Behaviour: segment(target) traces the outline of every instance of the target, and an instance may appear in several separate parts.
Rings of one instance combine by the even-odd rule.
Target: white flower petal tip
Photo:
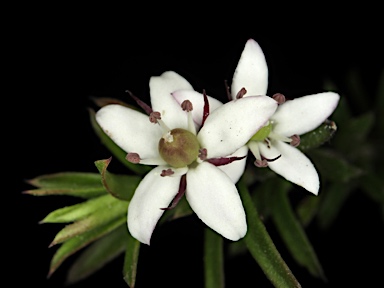
[[[155,76],[151,77],[149,82],[150,90],[151,102],[153,111],[160,112],[162,119],[167,126],[171,129],[177,128],[181,128],[185,129],[188,127],[187,122],[187,116],[185,112],[180,108],[180,104],[170,95],[175,91],[180,90],[193,90],[193,88],[189,82],[184,78],[175,72],[173,71],[168,71],[163,73],[159,76]]]
[[[236,69],[234,73],[231,88],[231,95],[234,100],[238,92],[244,87],[247,91],[245,96],[249,96],[266,95],[268,86],[268,68],[264,54],[261,48],[257,42],[253,39],[249,39],[246,43],[243,51],[240,58]]]
[[[200,219],[209,227],[229,240],[236,241],[245,236],[247,230],[247,226],[245,212],[239,195],[236,187],[231,180],[226,174],[210,163],[204,162],[189,170],[187,176],[187,187],[186,194],[187,200],[193,210]]]
[[[288,137],[294,135],[294,134],[301,135],[313,130],[323,123],[333,112],[337,106],[340,98],[339,94],[332,92],[325,92],[321,93],[305,96],[286,101],[285,103],[279,106],[275,114],[271,118],[275,123],[274,132]]]
[[[266,123],[276,110],[277,106],[277,102],[270,97],[266,96],[254,96],[252,97],[246,97],[228,102],[217,109],[210,114],[197,136],[202,147],[206,148],[208,153],[208,158],[225,157],[233,153],[238,149],[246,144],[253,135]]]
[[[275,158],[280,155],[282,156],[274,161],[268,162],[268,167],[276,173],[280,175],[289,181],[302,187],[308,191],[316,195],[318,194],[320,183],[318,174],[313,164],[307,156],[298,149],[288,144],[281,141],[273,141],[273,145],[268,147],[266,144],[260,142],[259,145],[261,154],[265,157],[271,159]]]
[[[104,132],[121,148],[127,153],[132,152],[139,154],[141,158],[146,159],[146,158],[155,159],[160,157],[157,146],[158,146],[158,141],[161,137],[161,131],[157,126],[150,122],[148,116],[135,110],[116,104],[112,104],[102,107],[96,114],[96,120]]]
[[[178,192],[181,176],[175,177],[160,176],[163,170],[165,170],[170,167],[164,166],[158,166],[150,171],[142,180],[136,190],[128,208],[128,212],[127,223],[129,231],[134,238],[145,244],[150,245],[150,239],[158,221],[164,212],[161,208],[166,208]]]

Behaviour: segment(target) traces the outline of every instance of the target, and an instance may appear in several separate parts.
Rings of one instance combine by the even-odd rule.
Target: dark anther
[[[254,162],[255,166],[261,168],[267,167],[268,165],[268,163],[266,159],[261,159],[263,160],[256,159]]]
[[[236,99],[244,98],[243,97],[247,92],[247,91],[243,86],[243,89],[242,87],[238,93],[237,92]]]
[[[156,121],[161,119],[161,114],[158,112],[151,112],[149,116],[149,119],[151,123],[155,123],[159,122],[158,121]]]
[[[169,168],[166,170],[162,170],[162,173],[159,175],[163,177],[173,175],[174,173],[175,172],[171,169]]]
[[[285,96],[284,95],[280,93],[277,93],[272,96],[272,97],[279,105],[283,104],[286,100]]]
[[[290,137],[292,139],[290,143],[291,146],[295,147],[299,146],[300,142],[300,136],[296,134]]]
[[[193,110],[193,106],[191,102],[189,100],[185,100],[181,103],[181,107],[183,111],[185,111],[189,112]]]
[[[206,160],[207,156],[207,149],[205,148],[201,148],[203,149],[199,149],[199,156],[198,154],[199,159],[203,160],[202,161]]]
[[[126,156],[126,160],[127,160],[132,163],[135,164],[141,163],[140,162],[141,158],[140,158],[139,154],[135,153],[128,153]]]

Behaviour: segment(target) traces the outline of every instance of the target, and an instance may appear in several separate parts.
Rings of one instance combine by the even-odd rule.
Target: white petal
[[[135,110],[120,105],[113,104],[102,107],[96,114],[96,120],[106,134],[120,147],[127,152],[131,152],[138,153],[141,158],[159,158],[158,145],[159,139],[161,138],[162,134],[160,127],[156,124],[150,122],[148,116]]]
[[[215,110],[209,115],[197,136],[202,148],[207,148],[207,158],[224,157],[235,152],[236,150],[245,145],[252,136],[267,122],[269,118],[275,111],[277,107],[277,102],[271,98],[266,96],[254,96],[252,97],[246,97],[228,102]]]
[[[233,183],[237,183],[241,176],[242,176],[245,169],[247,157],[243,158],[245,159],[238,160],[226,165],[217,166],[217,169],[218,168],[227,174],[232,181]],[[232,154],[227,156],[227,157],[231,157],[233,156],[238,157],[247,156],[248,152],[248,147],[245,145]]]
[[[192,103],[193,107],[192,113],[193,119],[198,125],[198,127],[200,127],[202,123],[203,114],[204,108],[204,97],[202,93],[197,92],[193,90],[180,90],[176,91],[172,94],[180,105],[183,101],[188,100]],[[207,96],[209,105],[209,113],[210,113],[219,107],[223,105],[223,103],[213,97]]]
[[[195,168],[191,168],[187,174],[187,186],[186,195],[188,202],[193,210],[202,221],[208,226],[226,238],[235,241],[241,238],[246,234],[247,228],[245,213],[242,204],[241,200],[235,185],[232,182],[223,172],[213,165],[207,162],[203,162]]]
[[[278,108],[275,114],[270,118],[275,121],[274,132],[286,136],[291,136],[295,134],[301,135],[316,128],[331,115],[337,106],[340,97],[337,93],[331,92],[323,92],[325,93],[320,93],[297,98],[292,100],[289,100],[280,106]]]
[[[172,71],[168,71],[158,76],[154,76],[150,78],[149,84],[150,88],[151,102],[153,111],[160,112],[161,114],[161,118],[164,122],[170,129],[179,128],[187,129],[187,116],[186,112],[182,110],[179,103],[172,97],[171,93],[177,90],[193,90],[193,88],[188,81],[178,74]]]
[[[231,88],[231,95],[234,100],[239,91],[244,87],[248,91],[244,96],[249,96],[266,95],[268,86],[268,67],[265,58],[264,54],[258,43],[252,39],[249,39],[246,44],[242,53],[236,69],[234,73]]]
[[[136,190],[128,208],[128,228],[132,236],[141,242],[149,245],[152,234],[158,221],[164,212],[161,208],[166,208],[178,192],[180,180],[181,176],[177,177],[164,177],[160,176],[162,170],[170,168],[166,166],[158,166],[149,172],[140,183]]]
[[[280,158],[274,161],[268,163],[269,168],[289,181],[303,187],[310,192],[316,195],[318,194],[319,186],[319,176],[312,162],[298,149],[288,144],[281,141],[273,141],[271,148],[268,148],[266,144],[260,142],[259,145],[261,154],[266,158],[273,159],[281,154]]]

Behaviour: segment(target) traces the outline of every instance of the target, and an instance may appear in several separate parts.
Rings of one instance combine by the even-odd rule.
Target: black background
[[[10,38],[5,45],[10,48],[5,55],[9,66],[5,80],[11,89],[4,97],[2,116],[4,131],[3,140],[5,157],[3,179],[7,188],[2,190],[6,201],[2,201],[5,226],[2,231],[3,251],[7,259],[5,278],[12,282],[12,286],[61,287],[72,257],[50,279],[46,279],[50,260],[56,248],[47,247],[62,225],[39,225],[38,221],[55,209],[75,202],[64,197],[36,197],[20,194],[31,187],[23,181],[44,174],[66,171],[98,172],[92,162],[111,156],[94,134],[89,122],[87,107],[92,107],[91,96],[114,97],[130,101],[124,90],[128,89],[147,100],[149,77],[171,69],[180,73],[198,90],[206,89],[209,95],[225,99],[224,80],[230,81],[239,57],[248,38],[257,40],[265,53],[269,68],[269,95],[279,92],[292,98],[323,91],[323,79],[327,76],[338,82],[349,68],[356,67],[363,71],[366,84],[373,89],[383,64],[382,51],[378,43],[380,29],[374,21],[353,26],[342,19],[338,24],[312,26],[303,20],[297,27],[287,27],[288,20],[275,16],[263,22],[256,17],[247,23],[243,23],[240,14],[231,19],[225,13],[221,23],[208,24],[204,13],[190,18],[172,14],[155,21],[146,15],[136,19],[131,11],[125,15],[112,15],[84,13],[79,16],[55,11],[49,13],[28,14],[27,18],[9,22],[7,28]],[[319,231],[315,226],[309,226],[308,235],[317,252],[329,281],[324,283],[311,277],[291,259],[272,227],[267,226],[279,249],[303,287],[342,287],[364,281],[367,286],[381,280],[383,249],[383,224],[378,205],[359,193],[347,201],[338,219],[328,232]],[[203,287],[202,252],[202,224],[192,216],[155,231],[153,245],[142,247],[136,287]],[[227,287],[257,286],[272,287],[250,255],[226,260]],[[126,287],[121,277],[122,259],[119,258],[99,273],[72,287]],[[184,22],[197,23],[188,27],[181,26]],[[322,16],[318,21],[325,21],[327,17]]]

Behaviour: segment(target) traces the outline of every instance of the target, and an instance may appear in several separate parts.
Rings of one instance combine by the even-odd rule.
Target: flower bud
[[[176,168],[184,167],[190,164],[197,159],[199,152],[200,146],[198,141],[195,135],[189,131],[182,129],[178,128],[170,131],[164,136],[160,139],[159,144],[159,152],[162,158],[170,165]]]

